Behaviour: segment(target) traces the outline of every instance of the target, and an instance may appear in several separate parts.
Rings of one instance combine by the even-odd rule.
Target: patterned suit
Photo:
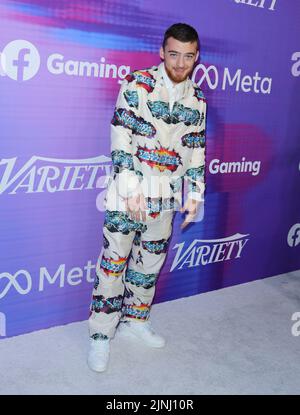
[[[170,111],[168,92],[163,78],[164,69],[163,62],[158,66],[130,73],[122,83],[111,123],[111,153],[113,169],[109,178],[105,201],[105,216],[103,234],[103,250],[97,263],[95,281],[90,310],[89,325],[91,338],[113,337],[119,320],[137,319],[144,322],[149,318],[150,310],[159,273],[164,261],[171,236],[174,213],[182,204],[182,186],[183,180],[187,183],[188,197],[204,201],[205,183],[205,153],[206,101],[202,90],[188,78],[179,84],[179,97]],[[124,198],[140,193],[144,194],[147,206],[145,222],[132,220],[126,212]]]

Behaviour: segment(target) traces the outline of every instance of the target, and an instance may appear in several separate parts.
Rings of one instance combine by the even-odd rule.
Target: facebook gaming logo
[[[0,75],[3,76],[7,75],[10,78],[17,81],[25,81],[30,79],[34,77],[38,71],[40,66],[40,57],[39,53],[37,49],[31,42],[24,40],[14,40],[7,44],[0,55]]]
[[[291,247],[296,247],[300,242],[300,223],[296,223],[298,224],[294,224],[289,231],[287,239],[288,245]]]

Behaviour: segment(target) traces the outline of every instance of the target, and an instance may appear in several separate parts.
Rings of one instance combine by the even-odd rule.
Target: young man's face
[[[160,51],[160,56],[164,61],[166,71],[169,77],[174,83],[178,83],[184,81],[189,75],[192,71],[196,60],[197,60],[199,55],[199,51],[197,51],[197,42],[183,42],[179,41],[172,37],[168,37],[164,50],[161,46]]]

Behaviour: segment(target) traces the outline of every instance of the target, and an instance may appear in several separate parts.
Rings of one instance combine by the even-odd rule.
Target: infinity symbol
[[[0,276],[0,280],[3,278],[7,278],[8,282],[6,286],[2,292],[0,294],[0,299],[4,297],[7,293],[12,285],[14,287],[18,293],[23,295],[28,293],[31,290],[32,286],[32,281],[31,276],[28,271],[24,270],[20,270],[15,274],[13,275],[7,272],[1,273]],[[23,274],[25,277],[27,281],[27,288],[23,289],[17,280],[19,274]]]

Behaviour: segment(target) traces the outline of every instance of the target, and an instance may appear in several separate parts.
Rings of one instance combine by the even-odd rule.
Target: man
[[[120,335],[132,337],[151,347],[163,347],[166,339],[154,332],[149,319],[151,306],[159,273],[165,259],[172,231],[174,211],[188,212],[181,227],[183,228],[195,219],[200,205],[204,200],[205,182],[204,178],[205,154],[206,101],[201,89],[188,78],[199,55],[199,42],[197,32],[190,25],[179,23],[173,25],[166,31],[160,53],[163,62],[146,70],[134,71],[127,76],[121,86],[111,124],[111,150],[113,169],[109,180],[105,201],[105,218],[103,232],[103,253],[98,262],[89,319],[90,344],[88,363],[91,369],[100,372],[106,369],[109,357],[110,343],[117,329]],[[188,187],[188,196],[183,207],[181,189],[184,178]]]

